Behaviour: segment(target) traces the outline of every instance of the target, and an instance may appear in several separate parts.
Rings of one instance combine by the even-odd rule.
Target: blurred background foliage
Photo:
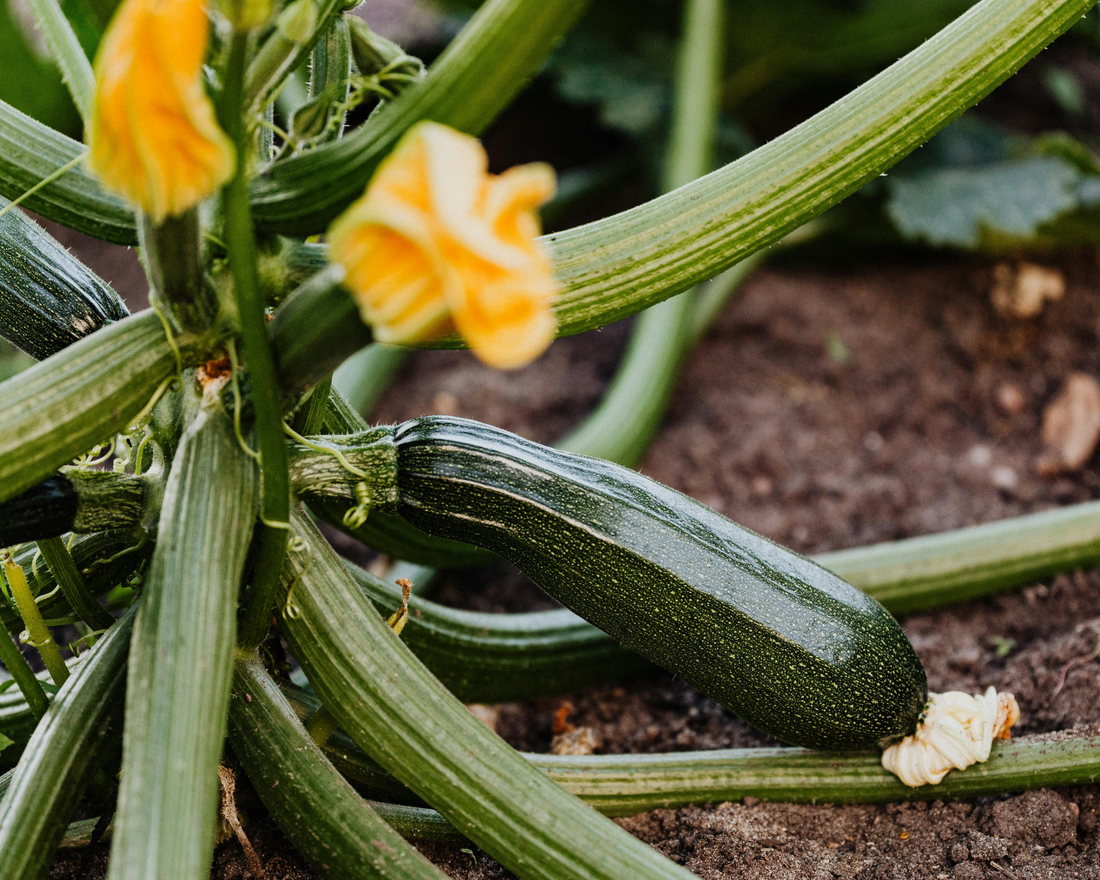
[[[1092,155],[1100,145],[1100,101],[1088,99],[1100,95],[1100,16],[1095,8],[1069,35],[1025,71],[1030,89],[1021,101],[988,100],[897,167],[830,214],[818,242],[833,251],[840,240],[849,250],[904,244],[993,252],[1039,250],[1100,242],[1100,169]],[[544,218],[549,229],[576,224],[642,202],[658,193],[658,169],[665,146],[672,74],[682,9],[681,0],[599,0],[561,44],[543,72],[485,138],[496,166],[534,158],[552,161],[562,173],[560,194]],[[718,162],[726,164],[823,108],[939,30],[972,5],[969,0],[789,0],[785,3],[730,0]],[[33,26],[26,0],[0,0],[0,98],[71,137],[81,137],[79,118]],[[356,12],[429,61],[478,4],[462,0],[367,0]],[[62,4],[90,58],[118,0],[63,0]],[[303,69],[284,94],[300,94],[309,69]],[[1019,89],[1013,80],[999,91]]]
[[[0,99],[55,129],[76,138],[81,138],[81,122],[56,66],[52,61],[33,23],[33,15],[24,0],[0,0]],[[118,4],[118,0],[62,0],[61,5],[89,59],[93,57],[103,32]]]

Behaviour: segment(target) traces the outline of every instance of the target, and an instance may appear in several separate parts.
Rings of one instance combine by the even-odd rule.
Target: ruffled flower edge
[[[994,739],[1009,739],[1011,726],[1020,718],[1019,706],[1011,693],[999,693],[991,685],[983,695],[972,695],[959,691],[931,694],[915,733],[885,749],[882,756],[882,766],[899,777],[904,784],[913,787],[939,783],[950,770],[965,768],[988,759]]]

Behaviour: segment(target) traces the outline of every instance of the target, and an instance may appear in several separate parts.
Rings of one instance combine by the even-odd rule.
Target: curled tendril
[[[79,471],[84,471],[94,469],[108,460],[114,453],[114,441],[107,443],[98,443],[85,453],[74,459],[73,464]]]
[[[282,610],[282,616],[289,619],[298,619],[301,615],[301,609],[293,600],[295,591],[312,564],[312,553],[307,542],[298,533],[293,533],[288,542],[288,551],[295,553],[306,553],[306,558],[301,568],[289,586]]]
[[[68,648],[74,657],[79,657],[79,648],[85,647],[85,643],[89,640],[95,640],[108,631],[105,628],[87,633],[76,639],[68,643]]]
[[[365,523],[369,515],[371,507],[371,501],[370,488],[366,482],[361,481],[355,485],[353,490],[357,505],[347,510],[343,517],[343,522],[346,527],[353,529],[358,529]]]
[[[39,604],[43,603],[58,593],[61,589],[60,585],[57,585],[48,593],[34,597],[35,604]]]
[[[53,643],[53,639],[49,636],[39,641],[32,640],[28,631],[24,629],[20,634],[19,638],[20,642],[37,650],[45,646]]]

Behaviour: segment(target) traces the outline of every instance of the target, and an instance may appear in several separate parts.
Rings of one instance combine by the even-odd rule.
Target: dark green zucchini
[[[42,360],[95,331],[107,323],[126,317],[129,313],[113,289],[77,260],[63,247],[17,208],[0,217],[0,334],[36,359]],[[0,209],[8,203],[0,199]]]
[[[141,476],[91,469],[67,468],[64,472],[52,475],[13,498],[0,503],[0,547],[59,536],[67,532],[88,533],[140,525],[144,512],[145,482]]]
[[[878,746],[913,732],[927,696],[925,673],[904,632],[880,604],[820,566],[737,525],[695,501],[623,467],[542,446],[465,418],[430,417],[405,422],[396,428],[400,515],[428,532],[486,547],[513,561],[551,595],[617,639],[694,684],[750,723],[786,742],[814,748],[850,750]]]
[[[5,547],[39,539],[58,536],[72,530],[78,504],[77,493],[71,481],[62,474],[55,474],[7,501],[0,503],[0,545]]]

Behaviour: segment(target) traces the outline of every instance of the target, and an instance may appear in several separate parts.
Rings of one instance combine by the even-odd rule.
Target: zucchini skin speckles
[[[926,675],[914,650],[895,620],[874,600],[816,564],[741,527],[686,496],[618,465],[545,447],[480,423],[452,417],[426,417],[397,425],[399,514],[427,532],[483,546],[514,562],[552,596],[623,643],[689,681],[747,721],[784,742],[817,749],[852,750],[881,746],[913,732],[927,697]]]

